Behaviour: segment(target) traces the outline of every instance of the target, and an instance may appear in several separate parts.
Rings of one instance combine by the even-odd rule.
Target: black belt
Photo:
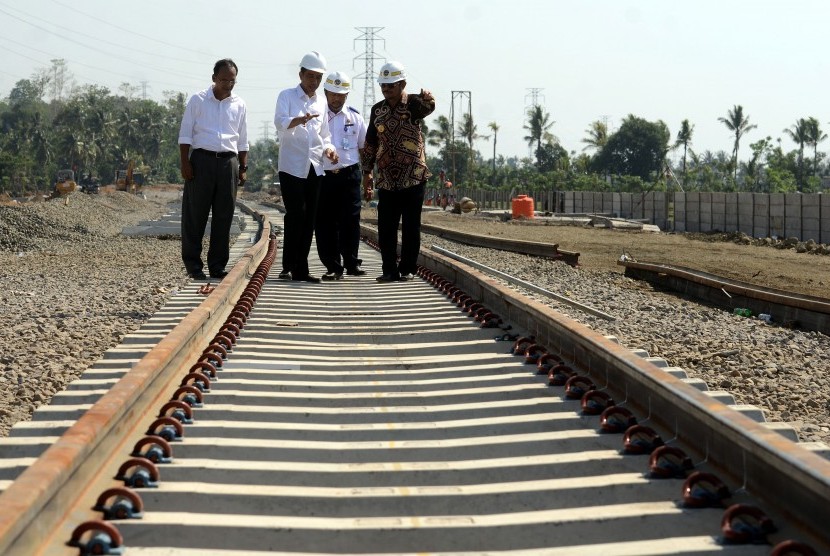
[[[237,153],[230,151],[217,152],[199,148],[193,150],[206,154],[211,157],[220,158],[229,158],[236,157]]]
[[[337,174],[344,171],[350,170],[358,166],[358,164],[356,163],[349,166],[341,168],[339,168],[331,170],[326,170],[326,174]]]

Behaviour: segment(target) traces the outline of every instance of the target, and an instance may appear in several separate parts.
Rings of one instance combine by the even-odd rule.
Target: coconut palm
[[[817,119],[811,116],[807,121],[807,128],[808,144],[813,147],[814,153],[814,175],[818,177],[819,171],[818,164],[819,162],[817,148],[818,144],[827,138],[827,134],[823,132]]]
[[[799,147],[797,183],[800,191],[803,185],[803,176],[804,150],[805,146],[809,141],[808,121],[801,117],[794,125],[789,128],[783,130]]]
[[[587,144],[583,149],[583,151],[593,149],[597,151],[601,150],[607,143],[608,139],[608,128],[606,123],[598,120],[591,123],[589,128],[584,131],[589,135],[580,141]]]
[[[493,168],[493,174],[495,177],[496,167],[496,152],[497,138],[497,134],[500,128],[495,121],[488,123],[488,126],[493,133],[493,160],[492,164]]]
[[[682,168],[684,184],[685,184],[687,171],[687,155],[692,141],[692,137],[694,129],[694,126],[689,123],[688,119],[684,119],[681,123],[681,128],[678,132],[676,140],[674,144],[674,148],[679,148],[682,144],[683,150]]]
[[[522,127],[530,132],[524,138],[528,143],[531,148],[535,147],[537,162],[537,167],[541,167],[541,163],[542,141],[554,143],[557,138],[549,132],[550,128],[555,124],[555,121],[550,120],[550,116],[540,105],[536,105],[527,110],[527,123]]]
[[[744,116],[742,105],[734,105],[733,109],[729,110],[726,118],[722,117],[718,118],[734,135],[734,141],[732,163],[734,171],[734,178],[737,179],[738,155],[740,141],[743,135],[749,131],[756,128],[758,126],[749,123],[749,116]]]

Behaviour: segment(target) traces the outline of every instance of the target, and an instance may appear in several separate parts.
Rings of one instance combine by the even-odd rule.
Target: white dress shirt
[[[227,98],[220,101],[215,98],[211,87],[192,96],[187,103],[181,123],[178,143],[191,145],[192,149],[202,149],[218,152],[247,152],[249,149],[247,133],[246,103],[238,96],[233,94]]]
[[[300,85],[293,88],[284,90],[279,93],[276,105],[274,121],[279,139],[279,155],[278,170],[303,179],[308,176],[310,164],[314,167],[315,172],[318,176],[324,174],[323,161],[323,154],[326,149],[336,150],[332,142],[327,117],[327,105],[324,95],[316,94],[311,97],[307,96]],[[288,127],[294,118],[303,116],[307,113],[319,115],[309,120],[305,125],[300,124],[290,129]]]
[[[326,113],[332,140],[340,159],[336,164],[324,158],[324,170],[330,170],[347,167],[360,162],[359,150],[364,148],[366,135],[366,124],[359,112],[350,106],[344,105],[340,112],[335,114],[327,108]]]

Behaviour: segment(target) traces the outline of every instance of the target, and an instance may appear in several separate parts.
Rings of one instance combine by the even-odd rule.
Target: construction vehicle
[[[135,165],[133,160],[130,160],[126,170],[118,170],[116,173],[116,178],[115,183],[117,191],[127,191],[131,193],[140,193],[141,186],[144,184],[144,175],[140,172],[135,172]]]
[[[52,198],[67,195],[75,190],[77,186],[75,179],[74,171],[70,169],[64,169],[57,172],[56,178],[52,194]]]
[[[89,172],[85,174],[82,173],[79,183],[81,191],[90,194],[98,194],[100,191],[100,185],[99,181],[97,177],[93,177],[91,173]]]

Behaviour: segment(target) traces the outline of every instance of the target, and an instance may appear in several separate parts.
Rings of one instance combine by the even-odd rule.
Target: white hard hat
[[[381,84],[395,83],[406,79],[406,76],[404,67],[400,62],[394,61],[390,61],[381,67],[378,78],[378,83]]]
[[[303,56],[299,67],[319,73],[324,73],[326,70],[326,62],[324,57],[318,51],[312,51]]]
[[[349,78],[345,73],[336,71],[329,74],[326,78],[323,85],[323,89],[334,93],[349,93],[350,89],[350,83]]]

